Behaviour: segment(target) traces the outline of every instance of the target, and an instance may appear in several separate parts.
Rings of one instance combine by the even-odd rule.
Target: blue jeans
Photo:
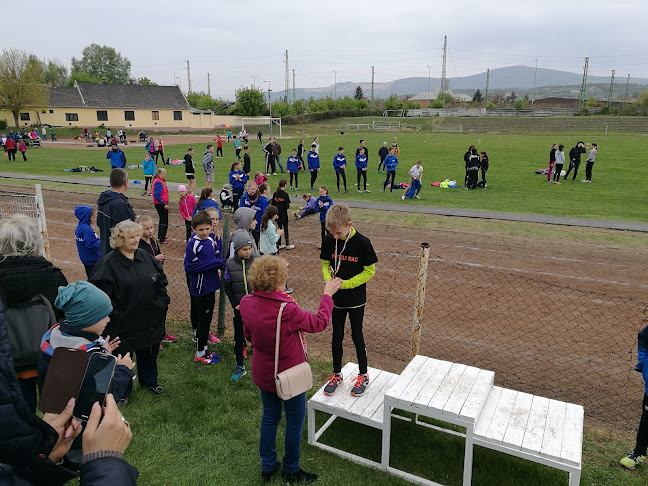
[[[277,464],[276,441],[277,428],[282,415],[282,406],[285,410],[286,419],[285,446],[282,471],[286,473],[297,473],[300,469],[300,445],[305,416],[305,393],[283,402],[276,394],[260,389],[263,406],[263,414],[261,422],[260,442],[259,447],[263,472],[272,472]]]
[[[278,154],[276,157],[276,161],[279,167],[281,172],[284,172],[284,169],[282,165],[280,160],[280,156]]]

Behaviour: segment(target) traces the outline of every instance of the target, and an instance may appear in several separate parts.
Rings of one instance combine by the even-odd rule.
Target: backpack
[[[12,356],[16,372],[28,371],[37,369],[41,341],[44,334],[56,324],[56,317],[51,304],[42,294],[36,294],[32,299],[5,309],[5,318],[7,325]]]

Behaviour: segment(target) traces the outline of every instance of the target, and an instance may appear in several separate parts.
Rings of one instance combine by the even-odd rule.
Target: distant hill
[[[536,98],[558,96],[574,98],[578,96],[582,79],[582,74],[568,72],[550,69],[538,68],[536,79]],[[514,91],[522,96],[526,94],[533,98],[533,87],[535,68],[526,66],[511,66],[491,70],[489,88],[492,92],[496,90],[507,92]],[[383,99],[388,97],[393,93],[399,96],[413,95],[428,90],[428,77],[411,77],[383,83],[376,82],[374,86],[374,97]],[[365,97],[371,97],[371,83],[339,82],[336,87],[332,85],[320,88],[296,89],[296,97],[300,99],[333,97],[335,90],[338,97],[353,95],[358,84],[362,87]],[[460,93],[472,94],[479,88],[483,93],[486,83],[486,72],[466,77],[449,77],[450,90]],[[588,96],[601,97],[602,92],[606,99],[610,77],[598,76],[588,76]],[[630,94],[646,89],[648,79],[631,77]],[[616,77],[613,98],[623,98],[625,91],[625,76]],[[440,78],[431,77],[429,83],[431,89],[440,85]],[[283,98],[283,91],[272,91],[273,101]]]

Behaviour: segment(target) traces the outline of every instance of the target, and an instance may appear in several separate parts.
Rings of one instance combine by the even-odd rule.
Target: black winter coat
[[[66,286],[68,282],[60,269],[54,266],[45,257],[15,256],[0,258],[0,291],[6,306],[10,307],[16,304],[28,301],[39,293],[49,300],[53,308],[58,292],[58,286]],[[61,317],[58,311],[56,317]]]
[[[119,251],[111,252],[100,259],[95,266],[90,282],[107,293],[111,299],[113,310],[108,324],[104,332],[104,336],[119,337],[121,341],[120,347],[114,354],[137,350],[160,343],[164,335],[166,313],[170,301],[166,289],[168,282],[161,265],[150,253],[137,249],[132,261]]]
[[[116,191],[108,190],[101,193],[97,201],[98,214],[97,217],[97,223],[100,230],[101,246],[101,255],[106,255],[112,251],[109,244],[109,240],[112,228],[122,221],[129,219],[135,221],[135,215],[133,209],[126,196]]]

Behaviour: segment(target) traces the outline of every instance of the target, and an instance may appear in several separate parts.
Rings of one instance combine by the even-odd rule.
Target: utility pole
[[[208,96],[211,97],[210,77],[210,73],[207,73],[207,80]]]
[[[253,79],[253,89],[256,89],[256,83],[255,85],[256,77],[257,77],[259,76],[255,76],[251,75],[251,76]]]
[[[334,76],[334,99],[338,98],[337,97],[336,93],[336,89],[337,81],[336,82],[337,77],[337,73],[341,71],[339,71],[333,70]]]
[[[425,107],[429,108],[430,106],[430,99],[431,101],[430,94],[430,85],[431,71],[431,67],[433,66],[427,65],[428,69],[428,77],[427,96],[427,106]]]
[[[371,66],[372,75],[371,80],[371,103],[373,107],[374,99],[374,77],[375,71],[374,66]]]
[[[486,86],[485,90],[484,105],[486,105],[488,104],[489,92],[489,85],[490,75],[490,71],[491,70],[487,69],[486,78]]]
[[[612,70],[611,77],[608,94],[607,105],[609,108],[611,105],[612,97],[615,78],[615,70]]]
[[[628,74],[626,84],[624,97],[623,104],[623,108],[625,108],[625,105],[628,99],[628,95],[630,79],[630,74]]]
[[[586,57],[584,66],[582,83],[579,98],[579,107],[583,107],[585,103],[585,96],[587,81],[587,80],[589,57]]]
[[[442,74],[440,90],[441,94],[448,92],[448,83],[446,73],[447,48],[447,36],[444,36],[443,58],[442,65]]]
[[[288,52],[286,49],[285,54],[285,83],[284,102],[289,103],[290,103],[289,86],[289,63]]]
[[[295,73],[295,69],[292,69],[293,79],[292,94],[292,98],[293,104],[296,100],[296,92]]]
[[[270,119],[270,132],[272,136],[273,121],[272,123],[272,120],[271,101],[271,93],[272,91],[270,87],[270,80],[266,80],[263,82],[268,83],[268,99],[269,113]]]
[[[532,104],[532,108],[533,108],[536,95],[536,81],[537,75],[538,59],[535,59],[535,68],[533,85],[533,89]]]
[[[187,72],[188,90],[187,94],[191,94],[192,90],[191,78],[190,69],[190,61],[188,60],[186,60],[187,68]]]

